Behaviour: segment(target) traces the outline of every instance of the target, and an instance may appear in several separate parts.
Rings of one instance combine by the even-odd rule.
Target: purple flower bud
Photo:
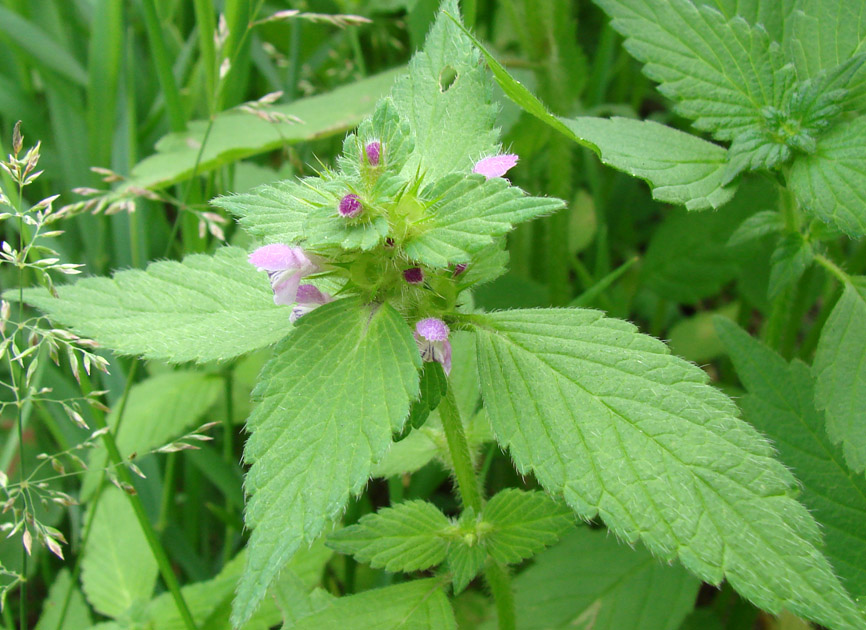
[[[286,305],[295,303],[301,278],[321,270],[316,257],[309,255],[298,247],[293,247],[283,244],[270,244],[257,249],[249,255],[249,262],[259,269],[267,272],[274,294],[274,303],[280,305]]]
[[[503,154],[484,158],[478,161],[473,168],[473,172],[484,175],[488,179],[496,177],[501,177],[517,163],[519,158],[514,154]]]
[[[303,284],[298,287],[296,298],[297,303],[292,309],[289,320],[293,323],[302,316],[324,304],[331,302],[334,299],[330,295],[321,291],[313,285],[309,284]]]
[[[414,336],[423,360],[427,362],[437,361],[442,365],[446,375],[450,374],[452,363],[452,350],[450,342],[448,341],[449,329],[445,322],[437,318],[426,318],[416,323]]]
[[[353,218],[358,216],[363,209],[360,199],[356,194],[351,193],[344,196],[341,200],[338,208],[340,215],[346,218]]]
[[[378,140],[368,143],[365,148],[365,151],[369,164],[373,166],[378,166],[380,160],[381,148],[381,144]]]
[[[407,283],[415,285],[423,283],[424,278],[424,274],[420,267],[413,267],[403,271],[403,276]]]
[[[467,263],[459,263],[455,265],[453,272],[452,277],[456,277],[460,275],[465,271],[467,267]]]

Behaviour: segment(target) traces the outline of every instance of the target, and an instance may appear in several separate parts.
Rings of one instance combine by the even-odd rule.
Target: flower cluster
[[[323,291],[312,282],[301,284],[305,277],[317,275],[323,276],[336,271],[340,266],[326,256],[309,252],[300,247],[279,243],[261,246],[250,254],[248,262],[268,274],[276,305],[292,305],[289,320],[293,322],[318,307],[334,300],[333,296]],[[387,282],[396,282],[404,287],[399,293],[411,307],[404,305],[403,311],[411,321],[415,320],[414,336],[423,361],[440,363],[446,374],[450,373],[452,360],[448,326],[443,319],[431,315],[423,300],[411,298],[427,291],[434,294],[443,287],[437,285],[427,286],[433,279],[427,278],[422,267],[409,261],[393,263],[397,266],[393,278],[382,278],[386,273],[369,257],[358,256],[348,264],[353,270],[353,278],[360,287],[365,282],[372,282],[374,286]],[[346,191],[336,203],[335,215],[345,221],[347,225],[357,225],[368,220],[364,201],[355,191]],[[474,164],[473,173],[480,174],[488,179],[501,177],[517,163],[519,157],[510,153],[482,158]],[[362,166],[375,174],[384,166],[387,148],[380,140],[371,140],[364,145],[361,155]],[[451,283],[467,269],[466,262],[454,265],[447,281]],[[410,220],[416,220],[417,209],[411,206],[399,210],[405,215],[410,215]],[[389,235],[384,241],[384,252],[395,249],[395,240]]]

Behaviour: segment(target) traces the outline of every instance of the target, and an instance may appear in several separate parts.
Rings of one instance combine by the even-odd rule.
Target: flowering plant
[[[317,540],[376,472],[388,468],[390,457],[436,414],[444,439],[442,456],[453,473],[462,510],[453,520],[430,502],[412,501],[384,509],[327,536],[329,546],[379,568],[410,573],[444,565],[443,575],[404,589],[422,589],[423,615],[442,622],[424,627],[454,627],[453,615],[442,588],[448,582],[457,594],[481,572],[495,597],[500,628],[515,626],[507,565],[527,559],[558,539],[578,518],[599,520],[616,534],[716,585],[726,578],[743,596],[772,611],[784,607],[836,628],[862,628],[862,616],[819,549],[816,522],[795,497],[796,481],[767,440],[742,418],[734,401],[708,384],[708,374],[630,324],[590,309],[570,308],[483,312],[473,306],[472,290],[506,272],[505,236],[516,224],[562,209],[559,199],[529,196],[503,177],[518,160],[499,144],[492,82],[478,52],[456,19],[456,2],[446,2],[424,48],[371,115],[345,140],[334,170],[216,199],[260,245],[250,253],[237,247],[221,247],[213,256],[195,255],[60,288],[58,298],[30,291],[26,297],[59,321],[119,352],[175,362],[226,360],[273,345],[273,355],[259,375],[245,446],[248,542],[246,566],[233,604],[235,626],[246,624],[295,552]],[[738,161],[735,169],[702,157],[671,173],[649,157],[603,146],[602,158],[655,184],[658,197],[696,208],[720,205],[732,197],[731,181],[760,161]],[[486,500],[476,472],[470,426],[477,420],[510,455],[518,472],[536,477],[540,490],[504,490]],[[561,127],[585,144],[623,132],[645,133],[656,124],[584,117]],[[726,150],[667,128],[682,146],[717,157]],[[535,101],[525,107],[542,118],[551,116]],[[522,86],[506,83],[511,95],[523,96]]]

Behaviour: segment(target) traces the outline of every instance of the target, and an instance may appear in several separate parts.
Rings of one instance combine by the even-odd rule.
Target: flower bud
[[[410,284],[416,285],[421,284],[424,280],[424,276],[423,272],[420,267],[413,267],[403,271],[403,276],[406,282]]]
[[[356,194],[351,193],[344,196],[341,200],[339,204],[338,210],[341,216],[345,218],[355,218],[362,212],[363,208],[360,199]]]
[[[365,151],[368,161],[371,166],[378,166],[380,161],[381,148],[381,144],[378,140],[366,144]]]

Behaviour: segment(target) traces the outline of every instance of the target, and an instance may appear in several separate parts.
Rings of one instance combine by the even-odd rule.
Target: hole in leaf
[[[441,71],[439,75],[439,84],[441,92],[447,92],[457,80],[458,74],[456,70],[450,65],[446,65]]]

